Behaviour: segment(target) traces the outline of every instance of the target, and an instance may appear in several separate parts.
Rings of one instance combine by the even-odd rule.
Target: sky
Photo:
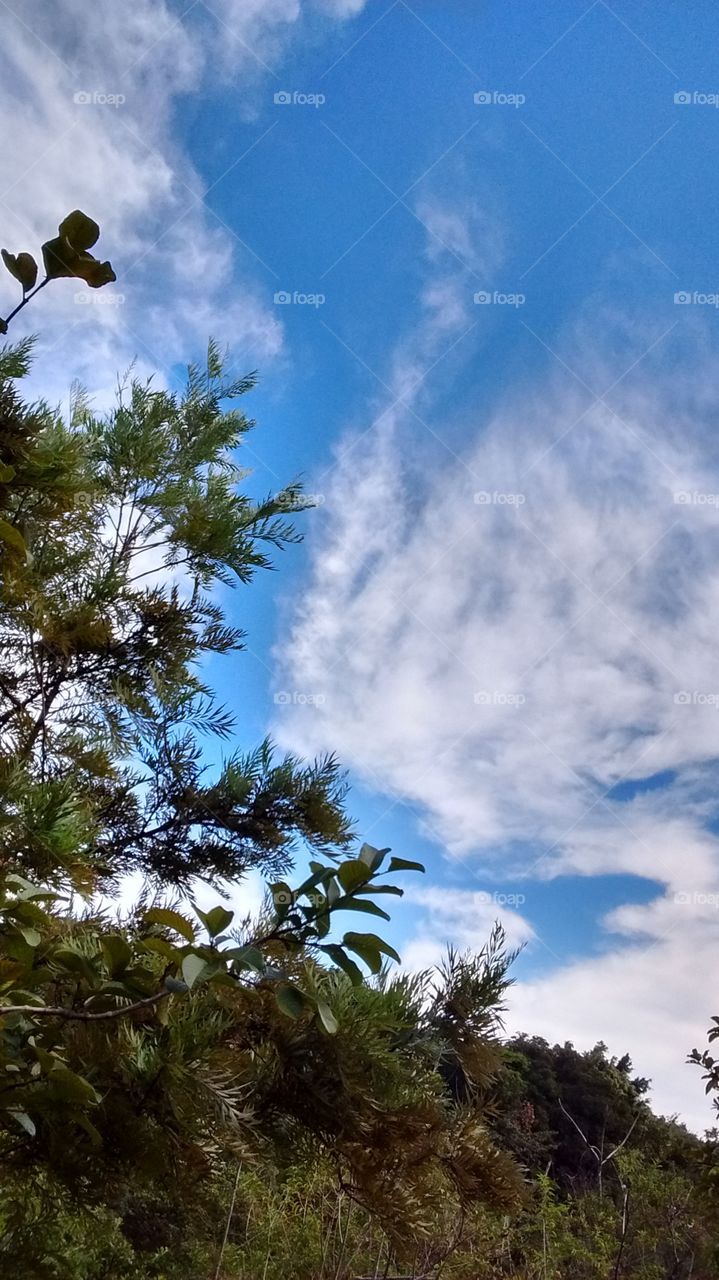
[[[242,452],[258,496],[301,475],[317,507],[300,518],[306,541],[282,554],[278,572],[223,597],[232,620],[248,630],[248,651],[210,670],[248,748],[270,732],[282,748],[308,755],[334,750],[350,773],[350,806],[362,838],[426,863],[427,875],[413,878],[386,931],[412,969],[435,964],[447,943],[478,949],[498,917],[521,952],[506,1026],[588,1049],[600,1038],[653,1081],[653,1105],[701,1130],[713,1122],[699,1073],[684,1062],[716,1011],[719,946],[719,671],[718,224],[719,77],[715,67],[719,14],[710,0],[553,1],[210,0],[3,2],[0,62],[2,244],[34,252],[71,207],[96,218],[119,280],[95,295],[64,282],[41,296],[15,330],[39,332],[33,388],[62,406],[79,378],[100,410],[111,402],[117,372],[129,367],[172,388],[212,335],[229,348],[232,369],[261,375],[246,409],[259,423]],[[8,276],[0,302],[8,311],[15,298]]]

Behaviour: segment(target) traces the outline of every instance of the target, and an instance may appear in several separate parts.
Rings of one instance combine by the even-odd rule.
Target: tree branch
[[[60,1007],[26,1005],[14,1006],[0,1006],[0,1019],[10,1014],[24,1014],[35,1017],[58,1017],[65,1020],[74,1020],[86,1022],[107,1021],[123,1017],[141,1009],[153,1006],[172,995],[171,991],[164,989],[151,996],[147,997],[121,1008],[94,1013]]]

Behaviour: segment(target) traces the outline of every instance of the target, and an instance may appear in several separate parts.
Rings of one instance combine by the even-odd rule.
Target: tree
[[[206,736],[228,743],[236,729],[200,673],[207,657],[240,650],[243,633],[227,623],[212,588],[248,582],[297,536],[289,517],[307,506],[297,483],[256,503],[243,494],[236,452],[252,424],[234,405],[254,385],[254,376],[226,378],[219,347],[210,342],[204,367],[190,366],[183,394],[161,391],[130,377],[121,382],[114,411],[98,417],[76,387],[68,422],[46,404],[24,405],[16,385],[28,371],[33,343],[25,339],[0,351],[0,728],[2,800],[0,858],[0,1149],[6,1164],[51,1169],[93,1195],[92,1179],[113,1142],[130,1160],[141,1150],[177,1169],[202,1165],[208,1144],[233,1146],[238,1128],[232,1045],[252,1039],[250,1028],[269,998],[282,1021],[314,1019],[321,1039],[336,1032],[336,1021],[309,975],[321,958],[361,984],[362,973],[350,952],[376,973],[394,950],[375,933],[329,934],[337,913],[349,910],[388,920],[374,895],[402,893],[380,877],[423,868],[368,845],[353,850],[354,833],[344,808],[345,782],[332,756],[309,764],[276,755],[270,741],[247,753],[231,748],[214,772],[207,764]],[[77,210],[42,249],[47,274],[35,291],[60,276],[78,276],[97,288],[115,276],[88,253],[100,228]],[[239,880],[252,868],[268,877],[268,899],[261,919],[238,929],[227,907],[179,909],[198,876],[218,886]],[[140,869],[146,877],[145,895],[125,920],[92,906],[95,891],[114,894],[127,871]],[[23,286],[23,300],[8,320],[33,297],[29,256],[4,254],[5,264]],[[303,850],[310,854],[309,873],[294,890],[284,879]]]

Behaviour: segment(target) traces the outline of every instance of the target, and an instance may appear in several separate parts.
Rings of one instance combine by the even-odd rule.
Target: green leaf
[[[367,865],[371,871],[376,871],[383,861],[386,854],[390,852],[389,848],[379,850],[368,844],[364,843],[361,847],[359,853],[359,859]]]
[[[378,948],[367,941],[372,935],[348,934],[343,939],[343,944],[358,955],[365,962],[373,974],[380,972],[382,965],[381,954]]]
[[[335,1016],[328,1004],[326,1002],[318,1000],[317,1005],[317,1011],[320,1019],[327,1032],[332,1035],[338,1031],[339,1025]]]
[[[99,288],[116,280],[116,275],[109,261],[101,262],[88,253],[81,253],[77,258],[74,264],[73,276],[81,279],[92,288]]]
[[[18,529],[17,529],[5,519],[0,518],[0,539],[8,545],[19,552],[25,557],[27,553],[27,548],[24,540]]]
[[[359,886],[366,883],[372,874],[372,871],[364,860],[360,859],[344,861],[338,868],[337,876],[347,894]]]
[[[50,279],[65,277],[74,277],[74,267],[79,255],[77,251],[64,236],[59,236],[42,244],[43,261],[46,274]]]
[[[335,910],[353,910],[379,917],[389,921],[391,918],[388,913],[379,907],[373,902],[368,900],[351,897],[343,897],[336,905]]]
[[[14,927],[21,934],[28,946],[35,948],[39,946],[42,940],[41,934],[34,927],[15,923]]]
[[[19,988],[14,988],[6,994],[8,999],[13,1005],[25,1004],[39,1007],[45,1007],[45,1001],[38,994],[38,993]]]
[[[214,937],[222,933],[231,923],[234,917],[234,912],[226,909],[219,905],[205,913],[195,906],[195,911],[202,922],[205,926],[210,937]]]
[[[182,965],[182,976],[190,990],[207,966],[205,959],[197,955],[190,953],[183,958]]]
[[[221,952],[222,957],[230,959],[237,965],[242,968],[246,968],[261,973],[265,972],[265,959],[262,953],[258,948],[250,946],[228,949]]]
[[[144,915],[144,922],[148,924],[158,924],[171,928],[191,943],[195,940],[195,932],[193,924],[179,913],[169,908],[157,907],[149,909]]]
[[[326,953],[335,964],[339,968],[345,972],[354,986],[359,986],[363,984],[364,979],[361,971],[352,959],[348,956],[339,944],[323,944],[319,949]]]
[[[277,987],[275,993],[277,1002],[280,1009],[284,1014],[294,1019],[298,1018],[305,1012],[306,1002],[304,996],[297,987],[284,983]]]
[[[270,885],[270,890],[275,910],[277,916],[281,921],[285,918],[293,904],[293,894],[288,884],[284,882],[276,882]]]
[[[382,894],[387,895],[391,895],[400,897],[404,896],[404,890],[397,886],[378,884],[373,882],[369,884],[355,889],[352,896]]]
[[[89,1082],[65,1066],[60,1066],[53,1069],[48,1078],[55,1092],[64,1101],[69,1101],[85,1105],[98,1103],[99,1099],[96,1092]]]
[[[21,1110],[10,1109],[8,1113],[29,1136],[34,1137],[36,1134],[36,1126],[28,1114]]]
[[[343,944],[350,947],[352,950],[353,945],[357,940],[361,940],[385,955],[400,963],[401,958],[397,951],[389,944],[376,934],[360,934],[349,932],[343,937]]]
[[[60,236],[66,238],[77,252],[83,252],[90,249],[98,240],[100,233],[99,225],[77,208],[66,216],[59,225],[58,229]]]
[[[426,868],[422,863],[393,856],[387,869],[387,873],[391,873],[397,871],[417,871],[424,874]]]
[[[101,944],[106,965],[110,974],[114,977],[122,972],[127,966],[132,958],[132,949],[125,939],[120,934],[112,934],[104,937]]]
[[[16,256],[3,249],[1,253],[2,259],[7,269],[13,277],[21,283],[24,293],[33,288],[37,279],[38,268],[35,260],[29,253],[23,252]]]
[[[350,932],[345,934],[341,943],[350,950],[359,955],[365,962],[373,973],[379,973],[382,963],[381,957],[383,954],[399,962],[401,958],[394,949],[382,939],[374,934],[361,934]]]

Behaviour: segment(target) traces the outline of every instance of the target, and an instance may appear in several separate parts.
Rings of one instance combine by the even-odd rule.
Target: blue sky
[[[672,1],[408,4],[401,0],[247,0],[66,4],[62,15],[43,0],[32,11],[8,6],[3,53],[3,241],[13,250],[37,246],[65,208],[81,206],[98,219],[119,277],[114,291],[80,306],[71,285],[41,303],[37,387],[63,401],[73,376],[82,378],[100,406],[110,400],[115,372],[136,356],[138,369],[172,385],[211,333],[229,345],[235,368],[261,372],[246,409],[259,423],[245,450],[252,492],[263,493],[301,474],[319,506],[301,519],[307,541],[280,557],[280,571],[226,597],[231,616],[249,631],[246,654],[211,671],[236,714],[243,747],[271,732],[283,747],[307,754],[334,749],[351,773],[351,807],[364,837],[427,863],[428,876],[409,890],[389,929],[409,965],[433,964],[446,942],[479,947],[497,915],[525,950],[517,965],[509,1025],[587,1046],[601,1038],[654,1079],[656,1104],[700,1127],[712,1118],[685,1057],[714,1013],[719,891],[715,768],[719,747],[719,482],[716,438],[718,307],[716,5],[695,0],[690,13]]]

